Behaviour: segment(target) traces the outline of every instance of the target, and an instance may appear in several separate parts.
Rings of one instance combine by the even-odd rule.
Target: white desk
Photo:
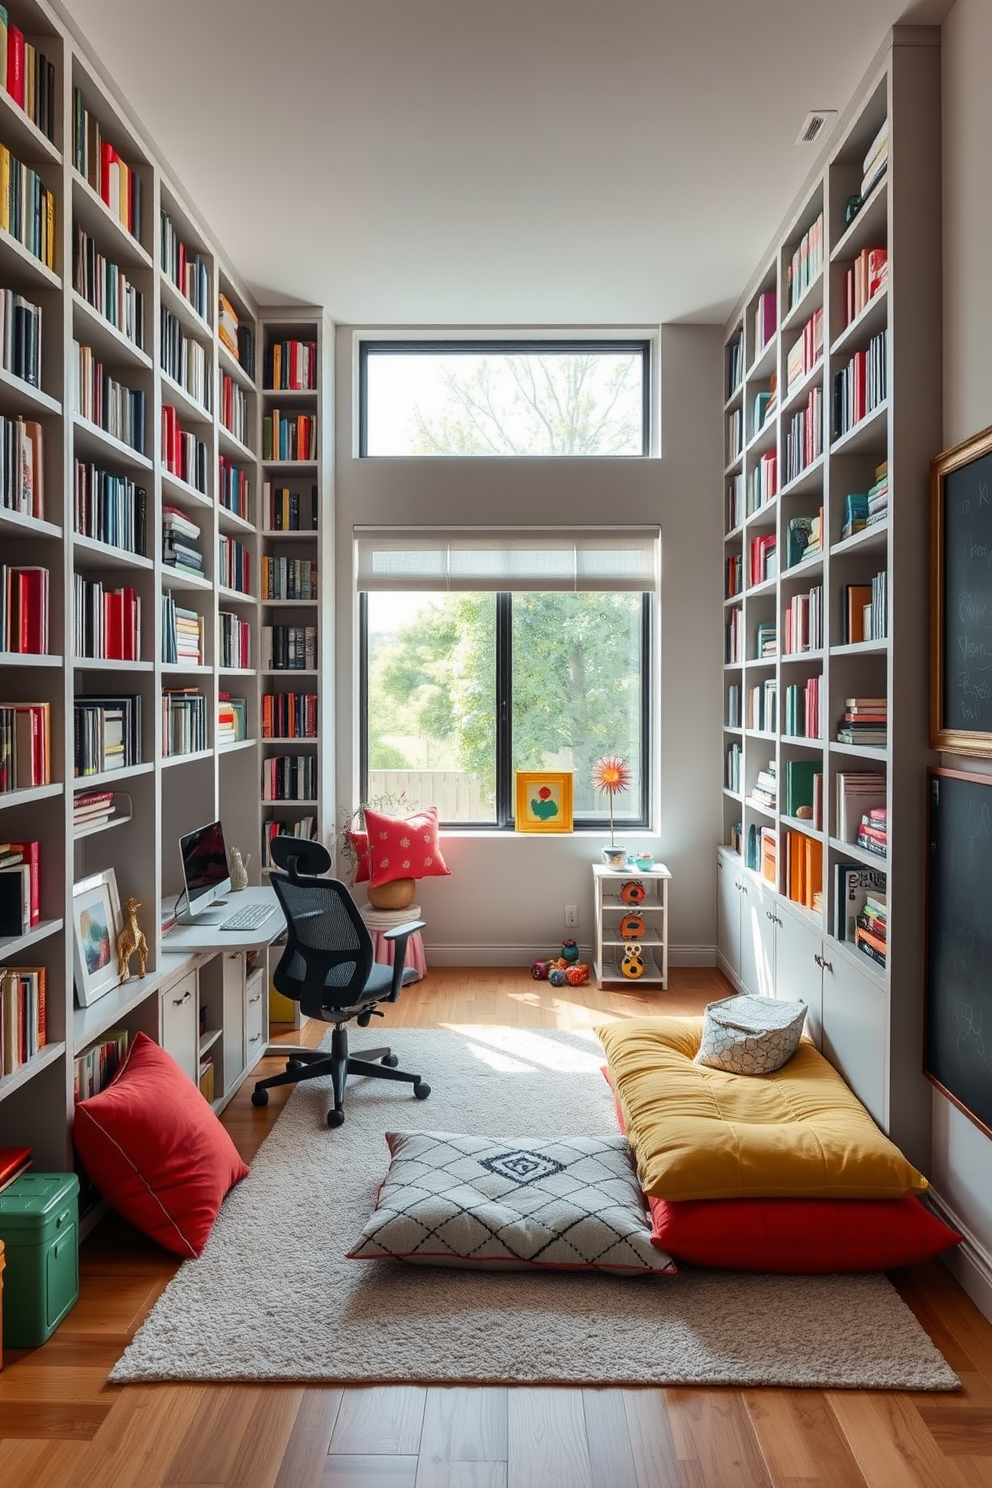
[[[255,930],[226,931],[218,924],[176,925],[163,936],[162,947],[164,953],[221,952],[240,952],[263,948],[277,938],[286,929],[285,918],[273,888],[267,884],[224,895],[223,905],[217,900],[210,910],[215,914],[232,915],[249,904],[263,903],[272,906],[272,914]]]

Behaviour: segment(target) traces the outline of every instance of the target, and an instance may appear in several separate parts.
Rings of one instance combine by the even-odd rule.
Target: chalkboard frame
[[[925,985],[924,1008],[923,1072],[928,1081],[948,1099],[960,1112],[987,1136],[992,1138],[992,1125],[970,1107],[965,1100],[930,1067],[930,1021],[940,1014],[936,1004],[942,990],[934,984],[931,961],[933,926],[932,898],[933,782],[944,779],[961,781],[990,788],[989,813],[992,817],[992,775],[982,774],[932,766],[927,769],[927,825],[926,834],[927,848],[924,971]]]
[[[944,617],[947,572],[945,538],[946,528],[946,477],[992,454],[992,426],[932,458],[931,465],[931,681],[930,744],[936,750],[992,758],[992,731],[949,726],[944,715],[944,685],[946,672],[953,662],[949,654],[952,638],[947,635]],[[992,510],[990,510],[988,540],[992,545]]]

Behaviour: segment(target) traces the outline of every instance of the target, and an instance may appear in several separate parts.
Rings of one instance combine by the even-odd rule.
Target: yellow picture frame
[[[573,829],[573,772],[517,771],[515,777],[515,831],[520,832],[551,833],[571,833]]]

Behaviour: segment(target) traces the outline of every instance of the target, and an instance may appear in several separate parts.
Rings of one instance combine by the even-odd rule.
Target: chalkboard
[[[929,772],[929,826],[925,1065],[927,1076],[976,1124],[992,1137],[992,778],[932,768]]]
[[[933,748],[992,757],[992,430],[987,430],[937,457],[931,464],[933,515],[933,627],[931,741]]]

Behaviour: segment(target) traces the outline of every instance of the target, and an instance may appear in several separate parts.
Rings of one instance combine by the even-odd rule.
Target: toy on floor
[[[548,980],[552,986],[559,987],[566,985],[577,987],[589,981],[590,967],[586,964],[578,961],[578,948],[574,941],[566,941],[562,947],[563,955],[535,961],[531,967],[532,978],[536,980]],[[568,958],[571,947],[575,959]]]
[[[642,946],[634,941],[625,946],[620,968],[622,975],[630,979],[639,979],[644,973],[645,969]]]

